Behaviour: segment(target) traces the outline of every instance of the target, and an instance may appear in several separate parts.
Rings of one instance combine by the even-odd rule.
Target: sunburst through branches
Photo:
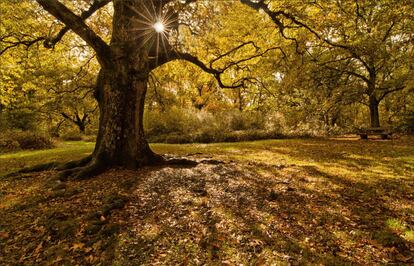
[[[176,22],[174,18],[174,13],[163,10],[163,5],[161,1],[156,7],[152,1],[148,1],[151,5],[143,4],[138,8],[135,6],[129,6],[131,10],[137,14],[137,18],[135,19],[138,23],[139,27],[132,28],[132,31],[138,32],[138,36],[141,40],[142,45],[151,51],[152,55],[158,58],[160,53],[164,53],[168,55],[168,37],[170,32],[173,28],[173,24]]]
[[[165,28],[164,24],[162,22],[158,21],[159,22],[156,22],[153,26],[155,30],[157,33],[161,33],[164,32]]]

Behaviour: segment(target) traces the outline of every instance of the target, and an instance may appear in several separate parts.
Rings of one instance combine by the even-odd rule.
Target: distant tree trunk
[[[77,125],[79,126],[78,127],[81,134],[85,134],[85,130],[86,128],[85,124],[81,123]]]
[[[243,97],[241,88],[239,88],[237,89],[238,105],[238,109],[241,113],[243,110]]]
[[[81,134],[85,134],[86,126],[88,123],[88,119],[87,121],[88,115],[89,114],[83,114],[83,115],[82,119],[76,111],[74,116],[72,117],[64,112],[61,113],[61,114],[64,118],[64,119],[68,120],[77,126]]]
[[[55,137],[59,137],[60,135],[60,128],[65,121],[65,119],[62,119],[62,120],[58,122],[58,123],[54,128],[53,126],[51,130],[50,133],[51,131],[51,136]]]
[[[376,127],[380,127],[379,108],[379,101],[374,97],[376,96],[369,96],[369,102],[370,120],[370,126],[375,128]]]

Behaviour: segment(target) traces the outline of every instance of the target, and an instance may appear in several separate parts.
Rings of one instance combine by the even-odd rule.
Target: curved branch
[[[170,59],[173,60],[184,60],[190,62],[195,65],[197,66],[207,73],[212,74],[217,81],[220,87],[222,88],[237,89],[235,88],[245,87],[245,82],[249,79],[247,78],[242,78],[244,79],[238,81],[237,84],[229,85],[224,84],[221,78],[221,75],[225,72],[221,70],[217,70],[209,67],[204,63],[196,57],[188,53],[175,52],[174,56],[176,57]]]
[[[213,68],[213,63],[227,56],[241,48],[249,44],[253,45],[257,51],[260,49],[254,42],[250,41],[238,46],[223,54],[218,56],[210,61],[208,66],[203,62],[196,57],[188,53],[183,53],[175,51],[173,56],[167,59],[164,63],[174,60],[184,60],[192,63],[200,68],[207,73],[212,74],[218,83],[221,88],[227,88],[234,89],[238,88],[245,87],[247,82],[254,82],[256,79],[248,77],[242,78],[231,85],[227,85],[222,82],[221,76],[225,71],[232,67],[256,58],[263,56],[270,51],[275,50],[280,50],[284,56],[285,54],[281,47],[275,47],[269,48],[264,51],[236,61],[231,62],[222,68],[218,69]]]
[[[388,94],[398,91],[405,89],[406,86],[400,86],[402,87],[397,87],[386,91],[384,92],[383,93],[379,98],[379,101],[383,100]]]
[[[81,37],[86,43],[94,49],[97,55],[99,61],[102,65],[107,66],[111,64],[110,55],[110,49],[108,45],[91,29],[86,25],[81,17],[76,15],[65,6],[58,1],[54,0],[36,0],[44,9],[61,21],[68,27]]]
[[[80,16],[80,18],[84,20],[88,18],[93,15],[96,11],[108,4],[108,3],[112,1],[113,0],[95,0],[89,8],[89,9],[82,12]],[[45,40],[44,45],[47,48],[53,48],[63,37],[70,29],[70,27],[66,26],[65,27],[61,29],[57,35],[53,38],[49,38]]]
[[[298,19],[293,15],[284,11],[279,10],[277,11],[272,11],[266,3],[262,0],[252,2],[252,0],[239,0],[244,4],[256,10],[263,10],[267,14],[280,30],[280,32],[285,39],[291,40],[295,41],[296,45],[296,49],[298,50],[298,43],[296,39],[289,37],[285,35],[284,31],[286,27],[283,23],[279,18],[281,16],[285,18],[290,20],[297,25],[304,28],[314,35],[317,39],[333,47],[340,48],[345,50],[349,52],[352,56],[363,64],[366,69],[370,72],[372,71],[372,67],[370,67],[368,63],[359,55],[354,47],[347,45],[335,42],[323,37],[314,29],[310,26],[303,22]]]
[[[14,41],[11,41],[5,40],[5,38],[0,41],[1,42],[9,44],[4,49],[0,50],[0,56],[10,49],[21,45],[27,46],[25,47],[28,48],[34,44],[41,41],[45,40],[45,38],[43,37],[38,37],[34,39],[30,40],[20,40],[16,37],[14,37],[18,40]]]

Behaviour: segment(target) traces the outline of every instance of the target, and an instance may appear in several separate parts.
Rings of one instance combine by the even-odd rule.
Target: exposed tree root
[[[220,160],[209,159],[205,159],[201,161],[200,162],[200,163],[205,164],[213,164],[211,165],[225,164],[225,162]]]
[[[92,156],[91,155],[82,159],[74,161],[72,161],[63,164],[58,162],[52,162],[41,164],[35,165],[30,167],[26,167],[11,173],[10,173],[4,176],[7,177],[11,177],[16,176],[21,174],[32,173],[51,170],[57,170],[59,171],[67,169],[71,169],[71,168],[83,166],[90,162],[92,158]]]
[[[184,158],[165,158],[164,156],[154,153],[150,156],[149,162],[145,164],[142,165],[145,166],[187,166],[191,167],[195,166],[199,163],[198,162]]]
[[[72,161],[62,164],[57,167],[56,166],[56,170],[62,171],[63,170],[71,169],[84,166],[88,164],[92,159],[93,158],[92,155],[90,155],[86,157],[79,160]]]
[[[107,166],[98,160],[95,159],[91,156],[83,159],[75,162],[70,162],[64,165],[64,167],[60,168],[60,173],[58,174],[58,178],[63,181],[69,179],[86,179],[98,175],[108,169],[108,166]]]
[[[184,158],[165,158],[165,157],[154,153],[153,155],[153,159],[151,159],[151,161],[150,165],[169,166],[174,166],[172,165],[179,166],[187,166],[192,167],[197,165],[199,163],[196,161],[191,160]]]
[[[74,179],[84,179],[91,178],[102,173],[103,172],[112,167],[118,167],[115,165],[111,165],[110,163],[106,163],[100,160],[94,159],[89,159],[89,163],[85,166],[81,167],[77,167],[65,170],[60,172],[59,177],[61,180]],[[177,158],[167,159],[160,155],[154,153],[147,159],[142,161],[139,165],[136,169],[147,166],[171,166],[192,167],[197,166],[198,162],[190,160],[183,158],[175,159]],[[86,157],[83,162],[87,162]]]
[[[2,177],[12,177],[17,176],[21,174],[32,173],[50,170],[56,169],[55,168],[60,164],[56,162],[49,162],[51,163],[39,164],[34,166],[28,167],[23,168],[17,171],[5,175]]]
[[[112,167],[116,167],[116,165],[107,164],[95,158],[91,155],[79,160],[72,161],[65,163],[52,162],[24,168],[12,173],[6,175],[5,177],[17,176],[18,174],[32,173],[51,170],[55,170],[59,171],[58,178],[63,181],[69,179],[84,179],[91,178],[102,173],[103,172]],[[151,166],[165,166],[188,167],[193,167],[201,163],[209,163],[207,159],[200,162],[183,158],[166,158],[160,155],[154,153],[149,156],[149,159],[143,161],[138,167]]]
[[[176,159],[172,158],[174,159],[169,159],[165,161],[164,165],[169,165],[182,166],[193,167],[198,165],[199,163],[196,161],[191,160],[183,158],[178,158],[180,159],[174,158]]]

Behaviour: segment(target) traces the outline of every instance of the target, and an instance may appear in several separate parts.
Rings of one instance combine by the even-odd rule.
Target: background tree
[[[306,51],[317,63],[346,76],[354,81],[355,88],[362,95],[366,96],[366,104],[369,108],[371,127],[380,127],[379,103],[391,93],[410,87],[413,75],[413,64],[411,59],[413,55],[413,7],[411,1],[331,1],[309,4],[299,1],[292,4],[287,4],[282,1],[257,1],[241,0],[252,8],[263,10],[281,30],[281,34],[287,38],[293,40],[300,49],[300,41],[294,37],[290,36],[290,32],[295,29],[295,25],[312,33],[314,38],[306,40],[302,48],[302,52]],[[327,59],[326,53],[331,55]]]

